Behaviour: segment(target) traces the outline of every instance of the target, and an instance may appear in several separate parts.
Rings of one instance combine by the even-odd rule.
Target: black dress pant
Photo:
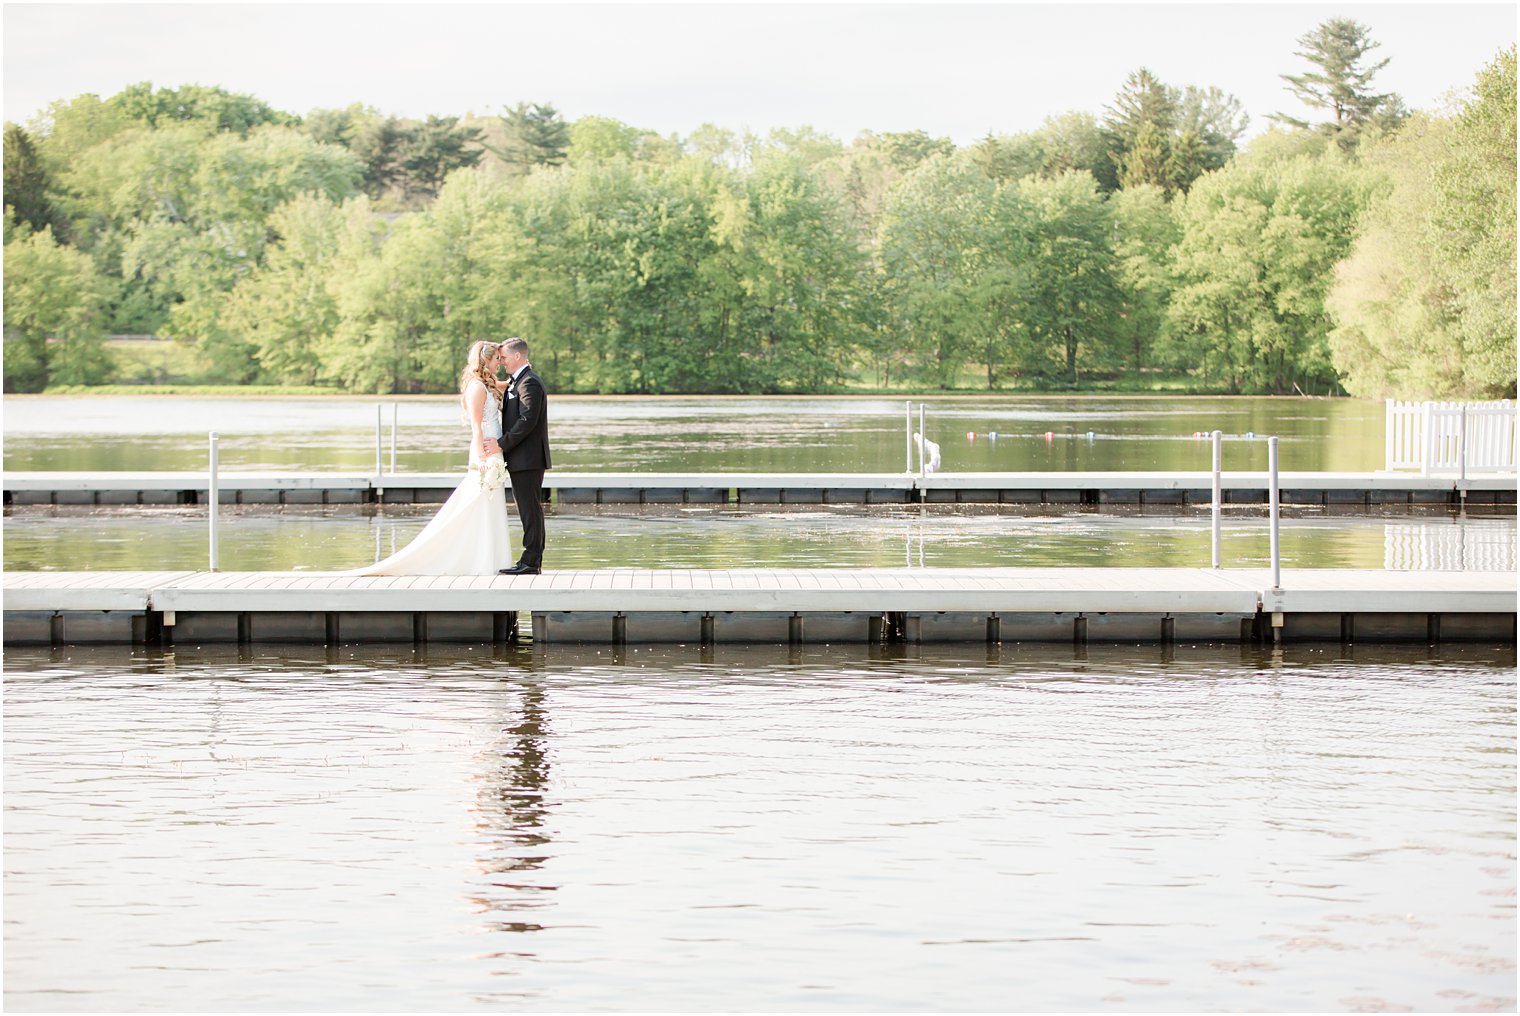
[[[542,498],[542,486],[545,473],[543,469],[509,471],[514,502],[522,529],[522,541],[523,551],[516,564],[541,569],[545,543],[544,514]]]

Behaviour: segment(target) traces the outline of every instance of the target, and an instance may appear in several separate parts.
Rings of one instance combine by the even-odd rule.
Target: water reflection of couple
[[[528,343],[512,337],[500,344],[480,340],[471,345],[459,383],[464,415],[471,430],[468,472],[426,527],[402,550],[357,573],[364,575],[421,575],[540,574],[545,540],[541,494],[544,472],[551,465],[547,429],[547,403],[544,385],[530,365]],[[512,566],[504,486],[509,480],[522,529],[522,554]],[[506,371],[506,380],[498,379],[498,370]]]

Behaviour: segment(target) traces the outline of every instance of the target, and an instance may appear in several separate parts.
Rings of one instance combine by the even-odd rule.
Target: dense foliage
[[[1214,88],[1170,86],[1140,69],[1100,117],[1070,112],[1027,134],[988,137],[963,149],[922,132],[863,134],[847,145],[806,128],[757,138],[706,125],[682,140],[593,115],[566,124],[552,105],[518,104],[496,116],[403,121],[360,105],[294,117],[222,89],[135,86],[105,100],[89,94],[55,104],[29,126],[6,125],[5,388],[16,392],[110,380],[106,334],[171,337],[194,367],[177,379],[245,384],[334,385],[361,392],[449,391],[469,342],[523,334],[556,390],[596,392],[772,392],[874,387],[1078,388],[1096,378],[1157,369],[1189,372],[1202,391],[1504,396],[1515,387],[1515,52],[1501,54],[1460,109],[1405,116],[1396,98],[1370,92],[1366,32],[1330,23],[1303,41],[1319,70],[1300,83],[1335,109],[1331,123],[1271,131],[1236,151],[1247,121],[1236,100]]]

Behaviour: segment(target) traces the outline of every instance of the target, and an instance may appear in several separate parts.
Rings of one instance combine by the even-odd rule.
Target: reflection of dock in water
[[[940,503],[1194,506],[1212,503],[1211,472],[873,473],[611,473],[552,470],[545,475],[544,497],[556,504],[899,504]],[[1457,477],[1385,472],[1282,472],[1279,477],[1280,500],[1284,504],[1375,508],[1404,505],[1486,505],[1516,510],[1515,474]],[[459,481],[462,473],[283,473],[220,471],[218,502],[226,504],[397,504],[442,502]],[[193,505],[206,503],[210,488],[206,472],[6,472],[4,476],[4,505]],[[1223,504],[1259,506],[1268,502],[1267,472],[1224,472],[1221,478]]]
[[[1515,640],[1516,572],[1284,569],[1277,589],[1268,569],[1132,568],[620,569],[551,571],[538,576],[438,576],[358,577],[306,572],[17,572],[4,575],[5,644],[287,643],[325,645],[376,643],[502,643],[531,638],[534,643],[804,643],[1095,641],[1224,642],[1294,640]]]

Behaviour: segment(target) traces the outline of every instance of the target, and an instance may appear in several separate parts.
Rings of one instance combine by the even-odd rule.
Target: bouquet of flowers
[[[478,477],[481,489],[485,492],[490,492],[502,487],[507,479],[507,471],[502,458],[498,456],[494,456],[478,465]]]

